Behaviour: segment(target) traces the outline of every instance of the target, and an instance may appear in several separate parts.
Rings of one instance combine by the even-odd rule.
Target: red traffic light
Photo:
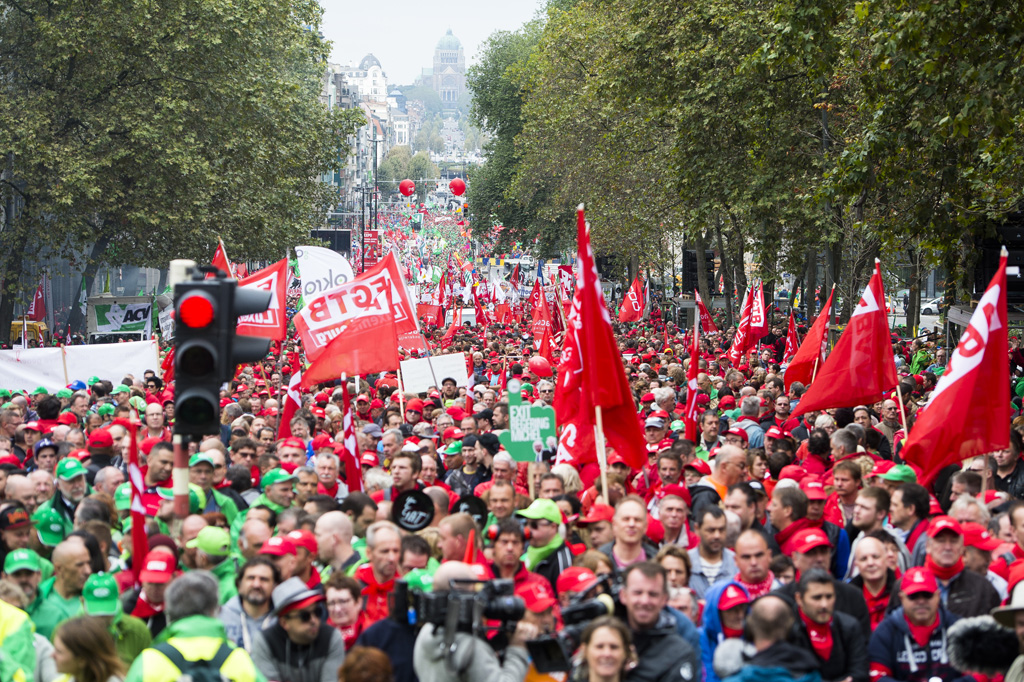
[[[176,318],[176,322],[191,328],[205,328],[213,322],[216,314],[216,308],[214,300],[209,295],[202,292],[194,292],[182,298],[178,305]]]

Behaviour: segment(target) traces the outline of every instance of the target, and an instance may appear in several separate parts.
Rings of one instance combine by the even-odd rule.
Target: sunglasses
[[[907,595],[910,600],[914,601],[924,601],[931,600],[935,594],[934,592],[919,592],[912,595]]]
[[[288,618],[292,619],[296,619],[304,623],[308,623],[314,618],[320,618],[315,612],[307,610],[303,610],[288,615]]]
[[[536,530],[542,527],[546,527],[548,525],[553,525],[550,521],[544,520],[531,520],[528,524],[529,528]]]

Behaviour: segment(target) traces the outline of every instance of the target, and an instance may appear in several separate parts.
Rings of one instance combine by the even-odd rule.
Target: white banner
[[[65,387],[69,383],[65,378],[61,348],[39,348],[24,350],[0,350],[0,386],[9,389],[22,389],[30,391],[41,386],[53,392]],[[91,375],[86,374],[86,380]]]
[[[139,379],[147,369],[159,372],[160,366],[156,340],[145,341],[22,350],[0,350],[0,385],[6,388],[31,390],[39,386],[55,392],[77,379],[84,381],[93,376],[109,380],[117,385],[127,373]]]
[[[436,386],[439,390],[445,378],[453,378],[458,386],[467,386],[469,381],[466,365],[466,358],[464,353],[457,353],[402,361],[400,364],[404,389],[408,392],[418,393],[428,391],[431,386]]]
[[[295,251],[301,283],[302,296],[307,301],[330,291],[354,279],[354,274],[350,264],[344,257],[336,252],[326,248],[314,246],[295,246]]]

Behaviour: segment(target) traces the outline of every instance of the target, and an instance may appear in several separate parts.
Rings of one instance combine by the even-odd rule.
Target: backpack
[[[221,682],[226,679],[221,672],[221,667],[234,649],[226,643],[222,643],[211,660],[198,660],[192,661],[185,659],[178,649],[168,643],[164,642],[151,647],[163,654],[180,670],[179,681],[184,680],[194,682]]]

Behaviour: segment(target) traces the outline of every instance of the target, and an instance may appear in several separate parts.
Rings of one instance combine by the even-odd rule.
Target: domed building
[[[435,48],[432,72],[432,87],[438,94],[442,102],[453,105],[458,102],[466,87],[465,79],[466,71],[465,54],[461,43],[457,37],[453,35],[452,29],[448,29],[446,33],[438,42]]]
[[[345,67],[344,73],[347,83],[356,91],[363,100],[385,102],[388,90],[387,83],[387,78],[378,59],[372,53],[366,55],[356,67]]]

